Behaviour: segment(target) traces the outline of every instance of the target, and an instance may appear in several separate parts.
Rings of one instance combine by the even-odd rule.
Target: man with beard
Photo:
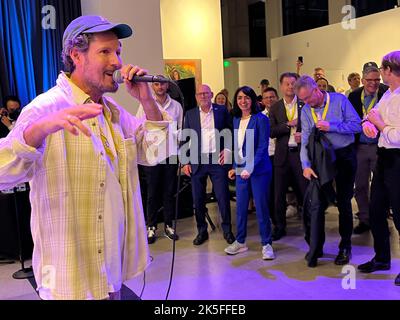
[[[114,24],[99,16],[81,16],[70,23],[64,33],[62,54],[65,70],[58,77],[56,86],[36,98],[24,108],[15,127],[7,138],[0,140],[0,189],[6,189],[24,181],[30,181],[31,191],[31,224],[34,247],[32,263],[39,295],[44,300],[99,299],[119,299],[122,282],[142,273],[150,262],[138,178],[137,163],[156,162],[155,153],[160,154],[170,122],[161,120],[170,118],[159,110],[147,84],[131,82],[133,76],[145,75],[146,71],[137,66],[121,64],[121,39],[129,37],[133,31],[127,24]],[[127,92],[141,103],[146,114],[146,121],[139,121],[104,93],[117,91],[118,85],[113,79],[113,72],[120,69]]]
[[[163,206],[164,230],[165,236],[172,240],[178,240],[179,237],[175,231],[173,224],[175,209],[175,196],[177,179],[178,163],[177,155],[178,153],[178,140],[177,136],[170,136],[170,156],[166,161],[155,166],[143,166],[146,183],[146,201],[147,235],[148,243],[151,244],[156,241],[157,219],[158,210]],[[168,113],[174,123],[175,131],[181,128],[183,113],[182,105],[177,101],[171,98],[167,92],[169,87],[169,83],[154,82],[152,84],[155,100],[159,109]],[[146,118],[142,104],[140,105],[136,116],[139,118]]]

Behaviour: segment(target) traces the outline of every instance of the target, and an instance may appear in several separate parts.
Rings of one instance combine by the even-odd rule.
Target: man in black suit
[[[354,234],[360,234],[366,231],[370,230],[369,219],[370,178],[373,171],[376,165],[378,136],[374,138],[369,138],[363,133],[356,135],[357,169],[355,181],[355,197],[358,207],[358,213],[359,223],[354,229]],[[363,87],[357,89],[350,93],[348,98],[357,112],[361,119],[365,118],[367,113],[377,104],[386,90],[385,87],[380,86],[380,73],[376,63],[370,62],[365,64],[362,74],[362,81]]]
[[[199,85],[196,90],[196,99],[199,106],[186,112],[184,123],[184,129],[192,129],[187,139],[183,138],[187,142],[181,149],[181,162],[185,165],[182,172],[191,177],[192,185],[192,189],[198,233],[193,242],[194,245],[200,245],[208,239],[206,216],[206,205],[205,207],[207,178],[210,176],[213,186],[219,209],[222,219],[222,227],[225,239],[229,245],[234,242],[235,238],[232,232],[231,221],[230,198],[228,184],[228,172],[229,166],[225,164],[226,149],[231,149],[232,137],[230,130],[232,129],[231,119],[226,108],[212,103],[213,94],[209,86],[205,85]],[[189,145],[189,158],[186,162],[183,153],[183,149]],[[222,139],[223,129],[227,135],[227,139]]]
[[[286,194],[290,180],[296,195],[298,204],[302,204],[307,183],[302,173],[300,158],[301,127],[300,120],[301,108],[303,103],[298,100],[294,92],[294,84],[299,76],[295,73],[283,73],[280,78],[280,89],[283,97],[271,107],[270,114],[271,138],[276,138],[276,143],[274,160],[273,167],[274,165],[275,218],[272,239],[276,241],[286,235]]]

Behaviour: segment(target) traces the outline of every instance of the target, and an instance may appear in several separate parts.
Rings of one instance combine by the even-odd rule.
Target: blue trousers
[[[259,226],[259,231],[261,238],[261,243],[263,246],[272,243],[271,236],[271,226],[269,210],[269,193],[271,178],[271,172],[267,172],[259,175],[251,175],[249,179],[245,180],[237,175],[236,180],[237,228],[237,234],[236,238],[239,243],[245,243],[247,232],[247,226],[248,206],[251,190],[256,208],[256,214]]]

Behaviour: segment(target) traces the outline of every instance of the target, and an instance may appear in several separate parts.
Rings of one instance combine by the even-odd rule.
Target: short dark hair
[[[18,102],[21,107],[21,103],[20,99],[17,96],[13,95],[9,95],[5,97],[4,100],[4,107],[6,107],[8,102],[11,101]]]
[[[270,87],[266,88],[263,92],[263,93],[270,92],[270,91],[274,92],[277,98],[279,98],[279,97],[278,93],[276,89],[272,87]]]
[[[269,86],[270,82],[269,84],[269,80],[265,79],[263,79],[260,81],[260,85],[265,85]]]
[[[286,73],[282,73],[280,77],[280,81],[279,79],[280,84],[282,84],[284,78],[296,78],[294,79],[298,80],[299,76],[297,73],[289,72],[284,72]]]
[[[237,101],[237,97],[240,92],[243,92],[245,95],[250,97],[252,102],[251,105],[251,114],[256,114],[260,112],[260,109],[259,104],[257,100],[257,96],[253,89],[250,87],[246,86],[242,86],[237,89],[234,96],[233,107],[233,113],[234,117],[238,117],[239,119],[242,115],[242,112],[238,105]]]

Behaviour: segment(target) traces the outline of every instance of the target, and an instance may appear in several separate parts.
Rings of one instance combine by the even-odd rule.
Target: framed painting
[[[178,80],[190,78],[195,78],[196,86],[202,82],[201,65],[201,59],[165,59],[165,76],[173,80]]]

